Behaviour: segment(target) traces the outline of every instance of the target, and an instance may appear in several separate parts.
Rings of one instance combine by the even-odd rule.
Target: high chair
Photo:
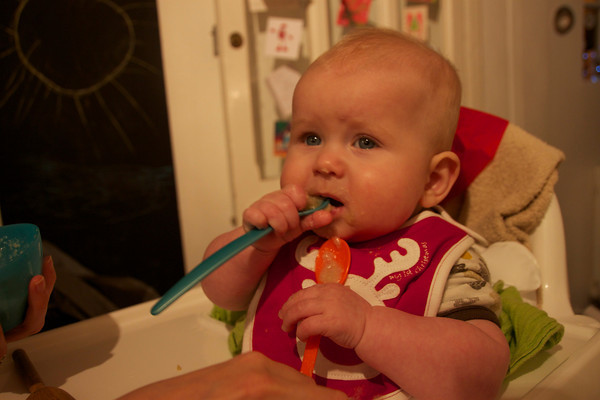
[[[492,278],[515,286],[526,301],[544,310],[564,326],[564,335],[560,343],[549,350],[539,352],[525,363],[504,385],[501,399],[600,399],[600,323],[592,318],[574,313],[569,300],[564,232],[560,210],[553,188],[556,167],[562,158],[561,152],[549,149],[552,154],[540,162],[548,167],[537,176],[546,176],[532,192],[535,199],[530,199],[522,211],[505,218],[504,200],[513,200],[510,195],[498,195],[506,181],[509,187],[519,180],[518,176],[495,177],[496,173],[519,175],[522,171],[506,168],[502,157],[513,152],[532,151],[520,143],[512,147],[506,141],[523,138],[533,146],[547,146],[502,119],[475,110],[463,109],[455,149],[461,158],[463,168],[455,189],[446,205],[459,221],[485,236],[493,244],[481,250],[492,271]],[[227,343],[229,332],[224,324],[209,317],[212,305],[198,285],[158,316],[149,315],[152,301],[52,330],[9,344],[8,354],[18,348],[25,349],[47,386],[61,387],[76,398],[95,399],[113,399],[143,385],[205,367],[231,358]],[[7,400],[28,398],[27,390],[18,378],[12,361],[9,356],[0,366],[0,397]],[[527,166],[527,172],[537,172],[533,166]],[[509,160],[527,158],[513,155]],[[526,182],[536,182],[527,176]]]
[[[461,175],[447,204],[461,222],[492,239],[488,254],[484,249],[483,255],[490,268],[493,281],[502,280],[517,287],[524,300],[542,309],[564,326],[564,335],[559,344],[547,351],[542,351],[529,360],[510,378],[505,381],[502,399],[562,399],[566,398],[593,399],[600,398],[600,381],[597,373],[600,369],[600,323],[591,317],[575,314],[570,303],[567,269],[566,246],[562,216],[557,198],[552,189],[557,177],[556,168],[563,158],[561,153],[504,120],[479,111],[462,108],[454,149],[461,159]],[[523,190],[527,195],[513,202],[497,198],[507,195],[511,186],[518,185],[519,174],[528,175],[523,179],[529,187]],[[461,207],[497,207],[496,213],[488,213],[495,222],[483,221],[468,216],[469,212]],[[522,158],[528,159],[536,152],[543,154],[545,167],[532,172],[530,166],[522,168]],[[486,191],[493,191],[491,204],[474,204],[486,199]],[[485,177],[482,183],[477,180],[490,171],[502,177]],[[526,215],[523,219],[518,216],[520,205]],[[520,271],[508,271],[516,264]],[[469,198],[470,190],[479,191]],[[503,141],[513,141],[503,145]],[[490,251],[497,247],[500,251]],[[512,240],[503,241],[507,237]]]
[[[557,197],[553,196],[549,207],[540,224],[531,236],[531,251],[537,261],[541,279],[538,295],[541,308],[565,326],[564,335],[560,343],[549,351],[540,353],[523,366],[515,379],[508,381],[501,399],[564,399],[568,398],[587,399],[600,399],[600,380],[597,375],[600,370],[600,323],[593,318],[583,315],[576,315],[571,308],[568,284],[565,241],[562,217]]]

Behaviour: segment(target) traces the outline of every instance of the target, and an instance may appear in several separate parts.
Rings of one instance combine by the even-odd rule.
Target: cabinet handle
[[[237,32],[235,32],[230,35],[230,43],[234,48],[238,48],[242,46],[243,44],[243,38],[241,34]]]

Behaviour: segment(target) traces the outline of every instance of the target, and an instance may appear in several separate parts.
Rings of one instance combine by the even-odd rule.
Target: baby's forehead
[[[396,35],[371,35],[364,40],[360,37],[338,44],[318,58],[307,70],[306,74],[324,72],[334,74],[343,78],[359,76],[363,79],[379,80],[384,79],[401,83],[397,88],[411,88],[411,97],[416,96],[422,100],[420,110],[427,115],[429,129],[445,136],[448,130],[454,131],[444,127],[452,125],[460,103],[460,81],[453,66],[444,57],[425,45]],[[370,79],[367,74],[374,74]]]
[[[386,74],[393,78],[409,74],[414,78],[430,79],[441,69],[449,68],[441,57],[432,51],[411,45],[388,44],[390,45],[379,47],[370,46],[364,48],[360,47],[356,48],[343,48],[327,53],[310,66],[307,72],[323,69],[341,73],[348,73],[366,71]]]

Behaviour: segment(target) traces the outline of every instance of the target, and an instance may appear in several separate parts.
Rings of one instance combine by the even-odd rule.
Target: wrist
[[[399,310],[393,309],[383,306],[376,305],[370,307],[369,311],[365,315],[365,321],[362,335],[358,343],[354,349],[358,356],[365,361],[364,355],[365,356],[381,351],[381,338],[390,334],[388,331],[390,328],[390,324],[393,318],[390,312],[396,314]]]
[[[377,317],[376,315],[378,311],[377,308],[380,306],[374,306],[369,304],[365,309],[363,322],[362,331],[354,348],[355,351],[360,358],[360,352],[365,350],[365,348],[371,345],[369,337],[370,336],[370,332],[376,324]]]

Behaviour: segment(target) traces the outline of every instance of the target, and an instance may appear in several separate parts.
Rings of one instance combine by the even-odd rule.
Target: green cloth
[[[504,288],[503,281],[498,281],[494,286],[495,291],[499,293],[502,301],[502,311],[500,317],[501,328],[509,344],[510,352],[510,363],[507,378],[514,374],[524,363],[542,351],[549,350],[560,342],[564,333],[564,326],[551,317],[544,311],[523,301],[517,289],[511,286]]]
[[[226,323],[231,330],[228,339],[228,347],[232,355],[236,355],[241,354],[243,337],[245,325],[246,311],[232,311],[226,310],[215,305],[210,314],[211,317],[222,322]]]

